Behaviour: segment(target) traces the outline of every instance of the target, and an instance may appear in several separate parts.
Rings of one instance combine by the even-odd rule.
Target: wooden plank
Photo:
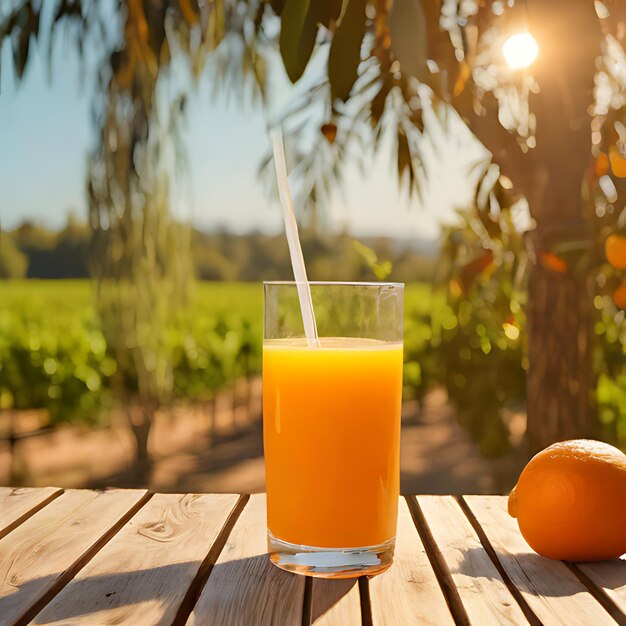
[[[9,534],[0,540],[0,613],[3,623],[29,619],[59,590],[127,518],[144,500],[146,492],[138,490],[116,490],[101,492],[82,490],[68,490]]]
[[[470,622],[474,624],[523,624],[528,622],[521,609],[485,550],[471,524],[454,498],[450,496],[418,496],[417,500],[427,523],[437,548],[448,569]]]
[[[311,599],[311,609],[310,622],[318,626],[362,626],[358,579],[333,580],[316,578],[312,580]]]
[[[568,567],[563,562],[550,560],[536,554],[528,545],[519,531],[516,520],[509,516],[506,509],[506,497],[490,496],[464,496],[464,500],[493,548],[498,559],[507,575],[520,592],[534,613],[545,625],[560,624],[568,626],[614,624],[614,620]]]
[[[156,494],[34,619],[34,624],[66,624],[69,620],[73,625],[112,624],[169,624],[173,622],[185,594],[239,499],[237,495],[170,495]]]
[[[200,626],[205,624],[218,625],[222,624],[248,626],[300,626],[302,619],[305,578],[282,571],[270,563],[267,553],[265,494],[253,495],[235,525],[213,569],[187,624]]]
[[[369,583],[369,592],[373,622],[375,626],[412,626],[419,624],[446,625],[454,622],[420,537],[416,529],[405,500],[401,497],[398,518],[398,524],[394,562],[388,571],[371,579]]]
[[[616,609],[612,614],[621,624],[626,624],[626,554],[620,559],[616,559],[594,563],[579,563],[574,565],[590,582],[599,592],[603,594]]]
[[[0,538],[4,536],[62,493],[62,489],[51,487],[38,489],[30,488],[0,488]]]

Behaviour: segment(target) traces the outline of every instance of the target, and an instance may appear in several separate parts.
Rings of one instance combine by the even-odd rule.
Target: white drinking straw
[[[305,265],[299,238],[294,209],[289,187],[282,132],[278,129],[272,133],[273,150],[279,194],[282,206],[286,233],[293,271],[298,293],[304,328],[309,348],[320,347],[316,325],[309,282],[307,278]]]

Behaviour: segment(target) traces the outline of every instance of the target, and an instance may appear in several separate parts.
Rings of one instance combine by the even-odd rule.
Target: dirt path
[[[475,445],[455,421],[453,411],[442,391],[435,391],[429,395],[421,408],[415,403],[405,405],[401,445],[401,488],[404,493],[495,493],[507,489],[495,479],[501,469],[502,461],[489,461],[482,458]],[[261,423],[257,422],[249,429],[234,437],[211,443],[207,441],[194,452],[174,456],[158,464],[153,479],[153,488],[168,491],[187,491],[210,492],[228,491],[259,492],[264,491],[264,476],[262,450]]]

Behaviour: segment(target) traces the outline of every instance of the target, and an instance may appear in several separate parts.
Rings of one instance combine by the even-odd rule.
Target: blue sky
[[[70,211],[81,217],[86,216],[85,183],[85,159],[93,140],[93,129],[90,122],[90,103],[94,86],[93,72],[87,71],[82,78],[74,47],[60,43],[54,50],[51,77],[46,70],[45,48],[38,50],[23,82],[17,85],[12,74],[9,48],[2,50],[2,74],[0,78],[0,217],[3,228],[12,228],[25,219],[33,219],[53,227],[62,225]],[[240,232],[256,229],[272,232],[281,229],[281,214],[277,201],[269,196],[267,187],[258,177],[258,165],[269,149],[266,118],[260,107],[241,106],[225,98],[212,99],[207,79],[191,98],[188,109],[185,134],[189,167],[187,193],[176,194],[174,211],[182,215],[190,215],[196,225],[205,229],[224,227]],[[341,192],[335,194],[328,208],[327,223],[332,227],[346,227],[356,235],[386,235],[408,237],[436,237],[442,222],[452,220],[452,209],[464,203],[470,188],[465,175],[466,163],[477,155],[463,126],[457,122],[453,137],[442,140],[440,156],[430,152],[430,176],[423,207],[398,191],[389,146],[384,146],[378,154],[366,157],[365,175],[355,167],[348,167]],[[277,65],[277,83],[286,85],[282,69]]]

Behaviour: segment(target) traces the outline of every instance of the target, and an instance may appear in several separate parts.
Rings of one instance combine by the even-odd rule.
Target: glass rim
[[[377,287],[390,286],[398,288],[404,288],[406,283],[398,282],[354,281],[308,281],[308,285],[319,286],[334,286]],[[263,286],[294,286],[304,283],[293,280],[281,280],[277,281],[263,281]]]

